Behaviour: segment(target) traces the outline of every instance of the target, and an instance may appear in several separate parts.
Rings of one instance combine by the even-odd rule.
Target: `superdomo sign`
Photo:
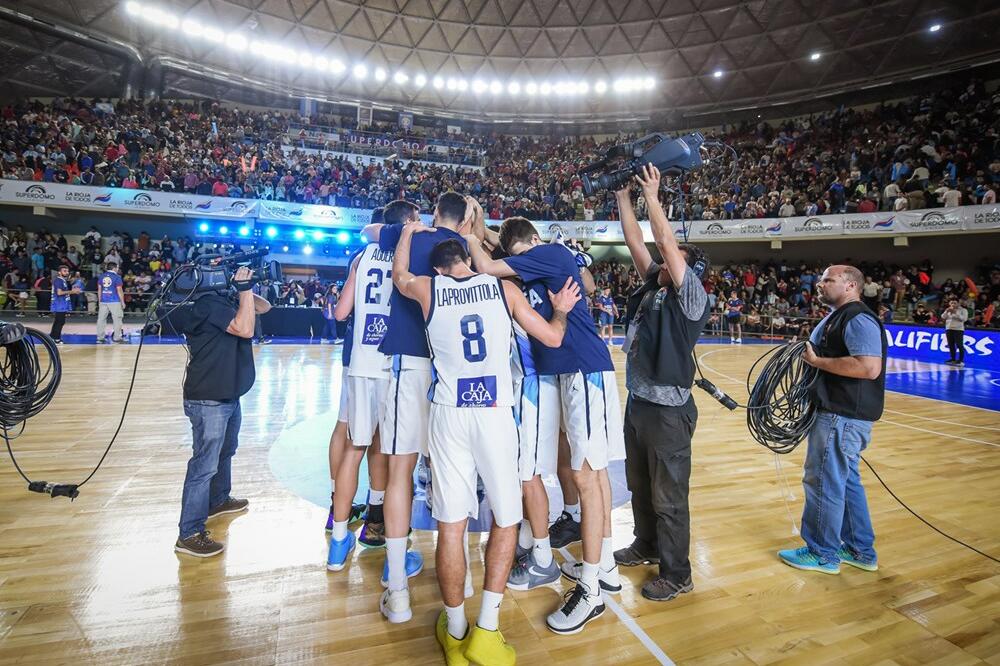
[[[888,348],[887,353],[891,357],[917,360],[940,363],[948,359],[948,347],[944,328],[889,324],[884,327]],[[1000,331],[980,330],[966,330],[964,334],[965,362],[967,366],[1000,370]]]

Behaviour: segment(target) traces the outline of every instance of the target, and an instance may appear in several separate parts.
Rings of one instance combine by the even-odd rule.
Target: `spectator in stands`
[[[337,322],[334,316],[334,312],[338,299],[338,287],[334,284],[330,284],[325,292],[321,297],[325,323],[321,336],[321,342],[335,342],[337,338]]]
[[[601,291],[600,295],[595,298],[595,304],[598,310],[599,335],[604,339],[609,346],[613,343],[613,325],[618,316],[618,309],[612,296],[610,287],[604,287]]]
[[[880,299],[881,289],[877,283],[873,281],[872,276],[866,275],[864,284],[862,288],[862,294],[863,302],[874,312],[878,312],[878,306]]]
[[[949,354],[949,359],[945,364],[954,365],[960,367],[964,366],[965,349],[964,344],[964,337],[965,325],[968,318],[968,313],[966,309],[961,307],[957,298],[951,298],[946,309],[942,312],[941,317],[945,323]]]
[[[912,318],[915,323],[924,325],[933,323],[933,314],[922,301],[917,304],[915,309],[912,314]]]

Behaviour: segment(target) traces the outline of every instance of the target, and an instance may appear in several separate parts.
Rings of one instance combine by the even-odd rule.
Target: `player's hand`
[[[581,300],[580,287],[572,277],[568,277],[566,282],[563,287],[558,293],[548,292],[549,299],[555,311],[567,314],[571,311],[577,302]]]
[[[463,234],[471,234],[476,236],[481,243],[485,236],[485,216],[481,205],[475,197],[467,195],[465,198],[467,204],[466,215],[460,228]]]
[[[802,361],[816,368],[816,362],[819,357],[816,354],[811,342],[806,341],[804,350],[802,354]]]
[[[634,176],[635,180],[641,185],[644,195],[647,201],[657,199],[660,186],[660,171],[652,163],[648,163],[642,167],[642,174]]]
[[[618,201],[631,201],[631,183],[627,183],[620,189],[615,191],[615,196]]]
[[[250,290],[252,286],[251,278],[253,277],[253,271],[249,268],[245,266],[241,266],[236,271],[232,282],[239,292],[246,292]]]

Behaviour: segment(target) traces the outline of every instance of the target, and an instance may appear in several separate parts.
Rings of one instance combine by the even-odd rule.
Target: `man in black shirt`
[[[174,551],[198,557],[208,557],[222,553],[224,545],[211,539],[205,528],[206,520],[222,514],[240,512],[247,508],[248,500],[231,498],[231,460],[236,451],[241,420],[240,397],[249,391],[254,382],[255,372],[251,341],[254,332],[255,314],[266,312],[271,306],[251,292],[251,270],[243,266],[236,271],[233,282],[238,291],[238,308],[229,296],[218,294],[206,294],[196,300],[182,329],[190,352],[183,388],[184,410],[192,424],[193,454],[188,464],[184,485],[178,538]]]

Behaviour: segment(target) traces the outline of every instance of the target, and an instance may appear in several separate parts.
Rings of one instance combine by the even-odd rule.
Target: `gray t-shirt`
[[[629,392],[646,401],[666,406],[681,406],[687,403],[691,393],[690,388],[657,384],[653,380],[635,360],[639,345],[634,341],[627,355],[626,368],[626,386]],[[691,268],[687,266],[681,286],[676,292],[683,313],[692,321],[697,321],[702,316],[708,299],[707,294],[702,284]],[[653,262],[646,274],[659,270],[659,265]],[[657,308],[658,303],[654,302],[653,309]]]

